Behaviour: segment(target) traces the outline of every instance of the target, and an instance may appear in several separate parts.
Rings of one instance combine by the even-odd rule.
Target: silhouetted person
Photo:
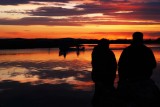
[[[123,99],[126,104],[127,107],[155,107],[154,102],[155,104],[154,100],[156,100],[159,93],[158,89],[150,77],[151,77],[153,70],[156,66],[156,61],[153,53],[151,49],[147,47],[143,44],[143,34],[140,32],[137,32],[133,33],[133,39],[131,45],[124,49],[120,57],[118,64],[118,69],[119,79],[118,88],[119,94],[121,98],[119,99]]]
[[[104,106],[109,107],[113,107],[114,103],[114,93],[115,95],[114,81],[116,74],[117,64],[116,59],[114,54],[109,48],[109,41],[106,39],[101,39],[98,45],[94,47],[92,54],[92,79],[95,84],[95,91],[94,96],[92,101],[93,107],[102,107]]]

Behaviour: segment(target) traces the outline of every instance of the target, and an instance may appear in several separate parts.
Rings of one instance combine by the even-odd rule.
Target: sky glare
[[[144,32],[145,38],[155,39],[160,37],[160,0],[137,0],[139,1],[133,0],[79,0],[81,1],[75,0],[0,0],[0,28],[1,30],[0,34],[0,38],[64,38],[68,37],[75,38],[98,39],[102,38],[115,39],[130,39],[133,32],[138,31]]]

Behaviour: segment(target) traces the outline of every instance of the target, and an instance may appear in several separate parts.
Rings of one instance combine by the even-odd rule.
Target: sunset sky
[[[98,39],[102,38],[113,39],[130,39],[133,32],[140,31],[144,33],[146,39],[155,39],[160,37],[160,0],[0,0],[0,38],[64,38],[68,37],[75,38]]]

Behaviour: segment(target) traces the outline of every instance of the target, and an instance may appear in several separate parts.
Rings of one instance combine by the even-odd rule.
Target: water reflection
[[[64,107],[68,106],[71,107],[91,107],[89,102],[90,97],[91,97],[89,92],[87,91],[80,91],[79,88],[81,87],[75,87],[77,88],[76,90],[72,88],[74,86],[66,83],[56,84],[55,85],[44,83],[46,84],[33,85],[29,82],[23,83],[21,83],[17,81],[6,80],[1,82],[0,81],[0,85],[2,89],[0,89],[0,97],[1,101],[0,106],[3,107],[13,107],[11,106],[17,107],[21,107],[23,104],[23,107]],[[72,77],[68,80],[72,80],[73,79]],[[84,86],[83,84],[82,88]],[[2,93],[3,91],[3,95]]]
[[[76,49],[76,51],[69,51],[66,53],[67,57],[65,58],[60,55],[59,50],[58,48],[44,49],[32,49],[10,50],[0,50],[0,81],[8,80],[17,81],[20,83],[24,83],[29,82],[33,85],[46,84],[68,84],[73,87],[72,88],[72,89],[79,90],[91,91],[92,90],[92,86],[93,84],[90,78],[90,73],[92,69],[91,66],[91,54],[93,47],[94,46],[86,45],[85,47],[85,51],[79,50],[78,54]],[[160,54],[159,56],[160,49],[160,45],[148,45],[152,48],[158,63],[158,67],[156,68],[155,73],[156,75],[153,75],[154,79],[155,77],[158,84],[160,81],[157,76],[158,75],[160,75],[159,71],[160,67]],[[117,61],[118,61],[123,48],[128,46],[128,44],[111,44],[111,48],[115,54]],[[115,86],[117,84],[118,78],[116,78],[115,82]]]
[[[84,52],[85,51],[85,47],[83,46],[69,47],[68,47],[62,46],[64,47],[60,47],[59,50],[59,56],[64,56],[65,59],[67,55],[68,54],[72,52],[76,52],[77,56],[77,58],[80,54],[80,52]]]

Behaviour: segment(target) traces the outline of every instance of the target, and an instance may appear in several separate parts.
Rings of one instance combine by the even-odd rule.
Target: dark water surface
[[[85,45],[85,51],[79,51],[81,52],[73,51],[69,51],[65,57],[59,53],[59,48],[43,49],[30,49],[8,50],[0,50],[0,107],[59,107],[90,107],[90,101],[92,97],[93,93],[93,84],[91,80],[90,74],[92,69],[91,66],[91,54],[93,47],[89,45]],[[154,44],[156,45],[148,45],[153,51],[157,61],[157,68],[155,69],[152,78],[160,88],[160,45]],[[111,48],[115,54],[118,61],[120,55],[124,47],[128,46],[128,44],[111,44]],[[115,81],[115,86],[117,86],[118,76]]]

